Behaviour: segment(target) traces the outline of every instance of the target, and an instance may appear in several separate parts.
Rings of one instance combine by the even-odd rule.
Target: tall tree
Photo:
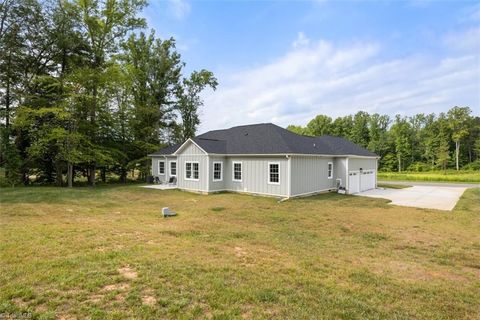
[[[304,127],[296,125],[288,125],[286,129],[299,135],[305,135],[306,133],[306,129]]]
[[[181,116],[182,123],[181,124],[181,136],[182,140],[194,137],[198,126],[200,122],[198,111],[203,104],[203,100],[201,99],[200,94],[205,88],[209,87],[215,90],[218,84],[217,80],[214,76],[212,72],[205,70],[198,71],[200,72],[194,71],[190,76],[190,77],[183,80],[183,85],[179,87],[177,92],[178,100],[178,109]]]
[[[332,122],[332,118],[329,117],[325,115],[318,115],[310,121],[307,125],[306,127],[306,131],[308,135],[315,136],[319,136],[331,134]]]
[[[468,124],[470,120],[470,116],[471,112],[470,108],[466,107],[458,107],[456,106],[448,111],[447,115],[450,128],[452,132],[452,138],[455,143],[455,156],[456,170],[459,171],[459,162],[460,146],[461,142],[464,138],[468,136],[469,132]]]
[[[76,16],[79,22],[80,31],[88,46],[88,63],[78,78],[85,90],[85,101],[86,115],[84,127],[91,140],[91,144],[95,146],[96,154],[102,154],[99,147],[98,135],[99,125],[96,117],[105,111],[107,98],[101,96],[103,87],[109,81],[108,74],[108,68],[112,55],[118,52],[119,46],[127,33],[138,28],[145,26],[145,20],[136,16],[146,4],[145,0],[107,0],[103,1],[93,0],[80,0],[70,4],[69,9],[72,16]],[[96,163],[98,159],[93,159],[90,164],[88,175],[90,185],[95,186]]]
[[[369,117],[369,123],[368,127],[369,133],[369,142],[367,148],[382,157],[385,155],[388,150],[388,127],[390,123],[390,118],[386,115],[380,115],[376,113]]]
[[[398,171],[400,172],[406,167],[405,162],[406,158],[408,157],[411,150],[411,140],[410,142],[411,134],[410,125],[407,119],[397,114],[391,129],[392,135],[395,145],[395,150],[398,163]]]
[[[363,111],[359,111],[354,115],[353,120],[353,125],[351,131],[352,131],[351,136],[352,134],[352,141],[366,148],[369,143],[369,130],[368,126],[370,117],[368,113]]]

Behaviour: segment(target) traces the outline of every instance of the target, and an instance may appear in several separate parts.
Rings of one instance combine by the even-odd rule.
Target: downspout
[[[291,157],[290,155],[286,155],[287,161],[287,173],[288,177],[287,192],[287,199],[291,197],[291,187],[292,181],[291,183],[292,178],[291,173]]]
[[[206,192],[209,193],[210,193],[210,157],[207,153],[207,172],[206,170],[207,176],[207,188]],[[223,171],[223,167],[222,165],[222,169]]]
[[[346,194],[349,194],[349,157],[347,157],[346,160]]]
[[[164,171],[165,175],[165,182],[168,183],[169,181],[169,175],[167,174],[168,170],[168,163],[167,158],[164,154],[163,158],[164,157],[165,166],[164,167],[165,173]]]

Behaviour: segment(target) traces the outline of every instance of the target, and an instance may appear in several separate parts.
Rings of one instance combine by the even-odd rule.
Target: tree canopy
[[[419,171],[450,168],[455,167],[458,171],[459,167],[480,169],[480,117],[472,115],[472,110],[468,107],[455,107],[450,109],[447,113],[433,114],[417,114],[409,117],[397,115],[392,120],[388,115],[372,114],[362,111],[355,114],[337,118],[333,120],[327,115],[316,115],[305,127],[297,125],[289,125],[287,129],[298,134],[316,136],[327,134],[346,138],[374,152],[380,156],[380,169],[388,171],[401,171],[406,170]]]
[[[149,171],[148,154],[166,145],[178,142],[195,135],[200,121],[198,114],[203,103],[200,94],[208,88],[216,89],[218,83],[213,73],[207,70],[194,71],[189,75],[184,72],[185,63],[176,49],[174,39],[159,39],[153,31],[146,31],[146,22],[139,14],[146,5],[146,0],[46,0],[2,0],[0,4],[0,122],[1,136],[0,163],[10,184],[29,183],[32,176],[37,181],[72,186],[75,177],[84,176],[92,187],[98,179],[95,174],[100,172],[100,179],[105,180],[107,174],[115,173],[121,181],[126,181],[127,173],[134,168],[143,179]]]

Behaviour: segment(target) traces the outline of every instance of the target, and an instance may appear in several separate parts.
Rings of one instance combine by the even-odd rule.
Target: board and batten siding
[[[355,158],[349,157],[348,168],[349,171],[359,171],[361,167],[364,170],[376,170],[376,166],[377,160],[376,158]]]
[[[288,197],[288,185],[289,181],[288,176],[288,161],[286,156],[276,157],[270,157],[251,156],[247,157],[228,157],[226,161],[224,161],[224,190],[258,194]],[[269,163],[279,163],[279,184],[269,184]],[[233,181],[233,162],[242,162],[242,181]]]
[[[335,173],[336,169],[334,158],[328,158],[312,156],[291,156],[291,196],[296,196],[324,191],[332,189],[336,187]],[[333,162],[333,178],[328,180],[328,163]]]
[[[346,169],[347,163],[347,161],[345,157],[341,158],[335,158],[333,164],[334,162],[334,174],[335,180],[340,179],[341,181],[340,186],[342,187],[346,187],[346,180],[347,174],[346,176],[347,167]],[[336,185],[336,180],[335,182],[335,187]]]
[[[210,159],[209,164],[210,168],[209,173],[209,191],[212,192],[222,191],[226,189],[225,186],[225,180],[228,174],[225,170],[226,170],[226,167],[228,159],[224,157],[215,156],[211,156]],[[214,177],[214,162],[218,162],[222,163],[222,180],[220,181],[214,181],[213,177]]]
[[[208,156],[197,146],[193,143],[189,142],[177,155],[177,186],[182,189],[197,191],[208,192]],[[185,180],[185,163],[190,161],[199,163],[199,180]]]
[[[157,177],[163,182],[168,182],[170,178],[170,162],[175,161],[176,161],[176,157],[170,156],[165,156],[167,157],[161,156],[153,156],[152,159],[152,176]],[[164,161],[165,163],[165,174],[161,175],[158,170],[159,168],[159,161]]]

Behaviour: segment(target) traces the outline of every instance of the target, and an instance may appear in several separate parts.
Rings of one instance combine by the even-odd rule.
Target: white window
[[[177,162],[173,161],[175,162],[170,162],[170,176],[176,176],[177,174]]]
[[[158,174],[160,175],[164,175],[165,173],[165,161],[158,161]]]
[[[200,163],[191,161],[189,162],[185,162],[185,179],[188,180],[199,180],[199,164]]]
[[[213,181],[222,181],[223,179],[223,169],[222,171],[223,163],[221,162],[213,162]]]
[[[280,164],[278,163],[270,163],[268,164],[269,170],[269,178],[268,183],[271,184],[280,184],[279,173]]]
[[[242,163],[240,162],[233,162],[232,173],[233,175],[232,180],[234,181],[241,182],[242,180]]]
[[[328,162],[328,179],[332,179],[333,177],[333,164],[332,162]]]

